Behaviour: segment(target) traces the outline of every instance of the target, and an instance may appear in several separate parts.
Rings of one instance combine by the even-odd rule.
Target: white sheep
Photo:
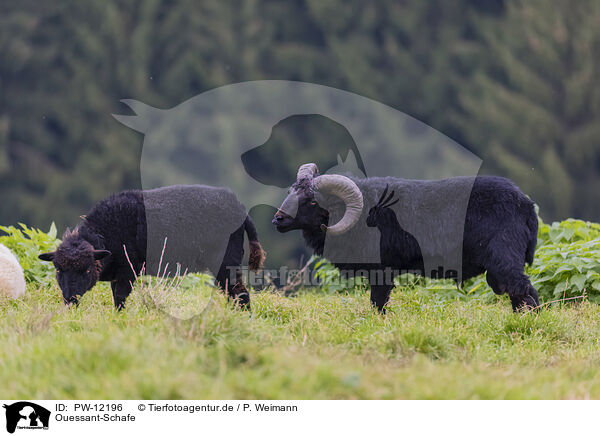
[[[26,285],[23,271],[17,259],[9,249],[0,243],[0,292],[10,296],[13,298],[17,298],[25,294]]]

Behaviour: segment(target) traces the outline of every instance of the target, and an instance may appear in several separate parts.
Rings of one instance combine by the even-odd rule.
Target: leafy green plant
[[[435,299],[442,301],[446,301],[458,299],[463,300],[470,298],[480,298],[486,301],[493,299],[495,294],[487,284],[484,274],[466,281],[462,286],[457,286],[455,281],[448,279],[433,279],[416,275],[408,274],[404,274],[395,279],[396,285],[406,289],[414,290],[419,293],[424,293],[433,294]]]
[[[600,303],[600,224],[571,219],[559,223],[555,222],[551,225],[540,223],[538,235],[538,246],[533,265],[527,270],[532,278],[532,282],[543,300],[549,301],[586,295],[592,301]]]
[[[55,250],[61,241],[57,237],[57,229],[53,222],[50,229],[47,233],[37,229],[29,228],[23,224],[19,224],[19,227],[11,226],[0,226],[0,230],[7,235],[0,236],[0,243],[4,245],[12,251],[19,261],[23,269],[27,283],[36,283],[42,285],[47,285],[54,282],[54,269],[51,264],[39,260],[37,256],[41,253]]]
[[[318,279],[321,289],[325,292],[330,294],[352,290],[364,290],[368,288],[368,280],[364,277],[343,277],[339,269],[336,267],[326,259],[316,256],[312,256],[309,260],[309,264],[314,263],[313,271],[314,277]]]
[[[600,238],[600,224],[573,219],[568,219],[561,222],[555,222],[550,225],[543,223],[540,219],[538,233],[538,247],[550,244],[571,243],[581,241],[590,241]]]

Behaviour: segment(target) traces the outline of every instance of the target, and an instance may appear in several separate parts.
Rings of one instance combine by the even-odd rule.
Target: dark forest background
[[[127,1],[123,0],[40,2],[36,0],[0,1],[0,224],[24,223],[47,229],[53,220],[60,228],[77,223],[79,216],[100,199],[118,190],[140,187],[139,163],[143,137],[113,120],[111,113],[128,113],[119,100],[130,97],[166,109],[209,89],[235,82],[266,79],[298,80],[336,87],[371,98],[416,117],[465,146],[483,159],[482,173],[509,176],[540,205],[540,214],[546,221],[572,217],[600,221],[600,3],[596,0],[561,1],[459,0],[433,1],[411,0],[353,1],[327,0],[172,1],[168,0]]]

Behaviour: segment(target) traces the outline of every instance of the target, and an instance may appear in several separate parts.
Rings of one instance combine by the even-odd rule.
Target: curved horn
[[[330,235],[338,235],[347,231],[357,223],[361,215],[363,207],[363,197],[361,191],[353,181],[347,177],[339,175],[323,175],[315,178],[313,184],[315,190],[329,193],[338,197],[343,200],[346,206],[346,210],[344,215],[339,222],[329,227],[322,226],[323,230],[327,231]]]
[[[313,163],[309,163],[301,166],[300,167],[297,174],[297,180],[300,180],[304,178],[308,178],[311,179],[315,177],[319,173],[318,170],[317,165]]]

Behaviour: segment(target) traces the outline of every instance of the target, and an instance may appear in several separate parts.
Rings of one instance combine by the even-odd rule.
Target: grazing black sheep
[[[414,271],[436,278],[453,278],[459,282],[487,271],[487,281],[497,294],[508,293],[514,310],[526,306],[535,307],[539,305],[537,293],[524,273],[525,262],[532,263],[537,240],[538,222],[533,203],[509,180],[496,176],[462,177],[431,181],[411,180],[390,177],[361,179],[337,175],[319,175],[315,164],[306,164],[301,167],[296,181],[272,222],[281,233],[301,228],[306,242],[317,254],[326,257],[342,270],[368,272],[371,286],[371,302],[382,312],[389,298],[394,275],[407,271]],[[372,273],[388,269],[393,266],[391,277]],[[385,197],[390,188],[399,197],[392,202],[392,196]],[[330,220],[337,223],[330,226]]]
[[[248,235],[250,251],[249,266],[251,270],[260,269],[265,258],[253,222],[230,189],[193,185],[178,185],[144,191],[136,190],[124,191],[98,203],[87,215],[74,231],[67,230],[61,244],[55,252],[40,254],[39,259],[53,262],[57,271],[57,280],[62,291],[65,304],[77,303],[79,297],[94,286],[97,281],[111,281],[115,307],[122,308],[138,272],[144,269],[147,274],[172,276],[176,273],[209,271],[214,274],[218,285],[227,290],[228,296],[235,299],[243,306],[249,306],[249,295],[241,279],[240,267],[243,256],[244,231]]]

